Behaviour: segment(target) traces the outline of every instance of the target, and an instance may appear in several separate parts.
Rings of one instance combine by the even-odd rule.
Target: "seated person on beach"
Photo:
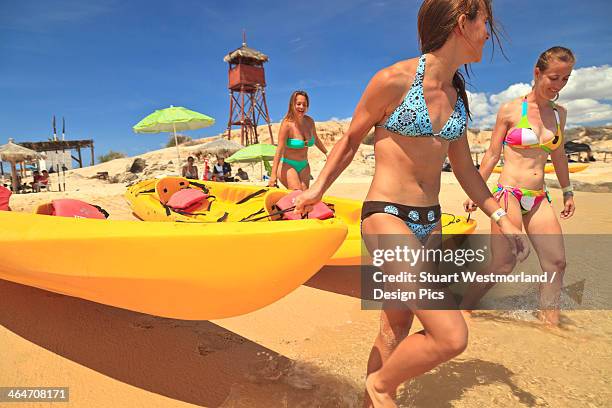
[[[41,174],[36,182],[37,190],[40,191],[40,188],[44,186],[44,187],[48,189],[49,181],[49,174],[47,170],[42,170]]]
[[[187,164],[182,168],[182,177],[186,177],[185,178],[197,180],[198,178],[198,170],[197,166],[194,165],[194,158],[190,155],[187,160]]]
[[[40,172],[37,170],[36,170],[32,172],[33,180],[31,183],[32,189],[34,191],[38,191],[38,182],[40,178]]]
[[[229,163],[225,163],[224,157],[217,157],[217,163],[213,167],[213,181],[218,181],[222,182],[229,181],[233,181],[231,178],[231,167]]]
[[[241,168],[240,167],[237,171],[237,177],[241,180],[248,180],[248,174]]]

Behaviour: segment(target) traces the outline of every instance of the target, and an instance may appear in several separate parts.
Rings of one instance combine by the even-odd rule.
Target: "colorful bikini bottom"
[[[540,190],[530,190],[528,189],[510,186],[505,186],[498,183],[496,189],[492,191],[493,197],[499,202],[502,197],[504,198],[504,204],[506,211],[508,208],[508,194],[512,194],[519,202],[522,214],[524,215],[530,212],[532,208],[537,205],[546,198],[550,204],[551,200],[550,195],[546,189]]]

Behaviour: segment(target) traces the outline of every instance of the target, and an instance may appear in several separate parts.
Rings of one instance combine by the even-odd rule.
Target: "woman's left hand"
[[[566,196],[568,197],[564,197],[564,209],[562,210],[560,215],[562,219],[567,219],[574,215],[575,209],[575,204],[573,198],[573,196]]]

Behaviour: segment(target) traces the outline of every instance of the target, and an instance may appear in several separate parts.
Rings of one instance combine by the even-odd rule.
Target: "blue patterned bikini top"
[[[424,96],[423,89],[423,82],[425,70],[425,55],[422,55],[419,60],[414,81],[408,93],[402,102],[387,119],[384,124],[376,126],[404,136],[437,136],[450,141],[458,139],[464,133],[466,126],[466,110],[462,99],[458,94],[456,103],[453,112],[442,129],[438,134],[434,133]]]

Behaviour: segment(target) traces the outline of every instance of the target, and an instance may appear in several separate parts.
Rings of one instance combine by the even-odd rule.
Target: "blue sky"
[[[187,133],[194,138],[214,135],[226,128],[229,113],[226,54],[241,45],[242,28],[246,30],[248,45],[269,55],[270,61],[266,66],[268,103],[272,120],[277,122],[285,113],[289,95],[293,89],[306,89],[311,95],[310,114],[318,121],[350,117],[368,79],[378,70],[399,60],[418,55],[416,16],[421,1],[404,0],[374,1],[347,0],[275,1],[215,1],[177,0],[173,2],[100,0],[16,1],[0,0],[0,144],[12,136],[17,142],[44,140],[51,136],[51,116],[66,117],[68,139],[95,139],[96,156],[111,149],[134,155],[157,148],[168,139],[166,134],[142,135],[133,133],[131,127],[150,112],[171,105],[184,106],[217,118],[215,127]],[[495,98],[514,84],[529,84],[533,66],[540,52],[553,45],[563,45],[574,49],[578,60],[576,68],[594,67],[598,76],[612,89],[612,32],[609,26],[612,3],[606,0],[572,1],[565,0],[513,1],[494,1],[495,17],[504,25],[507,39],[504,46],[509,62],[497,52],[491,62],[489,48],[482,63],[474,66],[469,89],[486,103],[479,118],[485,124],[495,105]],[[594,100],[576,90],[572,94],[575,105],[577,111],[598,110],[598,116],[575,116],[574,124],[596,125],[612,122],[611,91],[601,90]],[[582,80],[588,82],[594,71],[583,71]],[[581,82],[575,82],[575,90],[590,89]]]

